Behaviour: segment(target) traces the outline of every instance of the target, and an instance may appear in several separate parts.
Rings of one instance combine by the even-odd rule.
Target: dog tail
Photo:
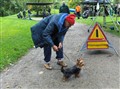
[[[61,72],[64,73],[64,67],[62,65],[61,70]]]

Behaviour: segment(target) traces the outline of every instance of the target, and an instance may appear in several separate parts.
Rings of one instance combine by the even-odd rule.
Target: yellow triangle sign
[[[119,54],[118,53],[108,40],[104,33],[104,32],[98,24],[99,23],[96,23],[89,36],[88,36],[87,40],[84,44],[81,49],[81,51],[85,49],[92,50],[100,50],[104,49],[113,48],[117,55],[119,56]]]
[[[106,37],[102,30],[100,26],[96,23],[91,33],[88,38],[88,40],[106,40]]]
[[[100,26],[96,23],[92,31],[88,37],[87,44],[87,49],[105,49],[109,48],[108,42],[106,37]]]

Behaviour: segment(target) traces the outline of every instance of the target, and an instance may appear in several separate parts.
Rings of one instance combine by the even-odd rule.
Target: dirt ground
[[[70,81],[64,82],[62,81],[62,77],[63,75],[60,70],[60,66],[56,64],[57,60],[55,58],[56,53],[53,50],[52,55],[51,65],[52,65],[54,69],[52,70],[46,70],[43,66],[44,63],[43,58],[44,58],[43,54],[43,50],[39,48],[35,49],[35,48],[30,49],[30,50],[26,55],[19,59],[21,60],[9,68],[0,73],[1,77],[0,85],[1,83],[0,89],[81,89],[85,88],[90,89],[105,89],[103,88],[110,89],[120,89],[120,81],[119,83],[120,76],[119,72],[120,68],[119,64],[120,60],[120,57],[117,56],[115,52],[112,48],[106,50],[96,51],[95,50],[91,51],[87,50],[83,51],[80,51],[80,50],[82,46],[85,42],[87,38],[90,33],[86,32],[89,27],[89,26],[82,24],[80,24],[76,23],[75,25],[70,28],[65,37],[64,44],[64,52],[69,58],[68,60],[66,56],[64,56],[64,61],[68,64],[68,68],[69,67],[73,66],[77,59],[82,56],[79,54],[83,54],[82,57],[84,58],[85,66],[82,70],[80,74],[80,78],[74,78],[74,76],[73,76],[68,80]],[[108,33],[105,33],[108,39],[119,54],[120,56],[120,46],[119,44],[120,38],[119,38]]]

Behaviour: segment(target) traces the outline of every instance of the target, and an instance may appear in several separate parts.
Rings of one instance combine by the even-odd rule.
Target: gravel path
[[[64,42],[64,53],[71,59],[69,60],[68,61],[67,57],[64,57],[65,62],[67,63],[69,67],[74,65],[74,61],[75,62],[77,58],[79,58],[81,53],[83,54],[84,62],[85,62],[85,66],[81,72],[80,74],[80,78],[76,78],[72,77],[68,80],[70,81],[64,82],[62,80],[62,74],[60,71],[60,66],[56,64],[57,60],[55,58],[55,52],[52,53],[52,59],[51,63],[54,68],[53,70],[46,70],[43,66],[44,61],[43,60],[44,56],[43,55],[43,50],[39,48],[36,49],[32,48],[28,53],[28,54],[22,57],[19,62],[18,62],[14,65],[13,65],[9,68],[1,73],[0,72],[1,78],[0,85],[1,83],[0,89],[80,89],[84,88],[93,89],[104,89],[102,88],[111,89],[119,89],[120,84],[119,80],[120,76],[119,72],[120,68],[119,63],[120,57],[118,57],[115,53],[113,49],[110,49],[98,51],[88,51],[88,50],[81,52],[80,49],[85,41],[89,34],[87,31],[88,26],[83,24],[78,24],[77,22],[75,25],[70,28],[66,35]],[[119,38],[108,33],[105,33],[108,39],[113,45],[120,55],[120,46],[119,44],[120,38]]]

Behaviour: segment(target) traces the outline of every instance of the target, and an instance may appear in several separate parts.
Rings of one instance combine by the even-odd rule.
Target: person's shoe
[[[44,67],[49,70],[52,70],[52,68],[49,63],[48,64],[44,64]]]
[[[67,67],[67,64],[62,61],[58,61],[57,64],[63,67]]]

